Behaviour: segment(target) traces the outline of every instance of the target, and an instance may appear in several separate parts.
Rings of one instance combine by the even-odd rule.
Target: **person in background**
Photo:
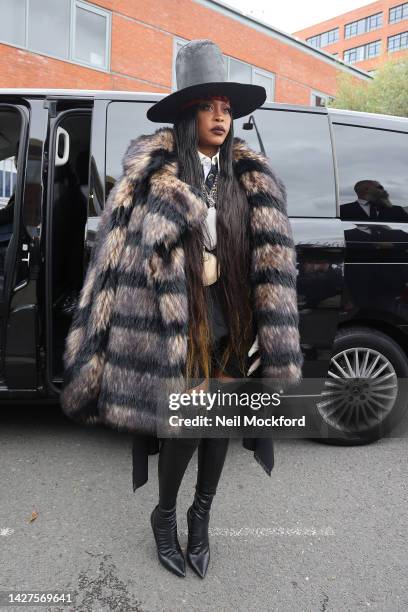
[[[358,197],[356,201],[340,205],[340,216],[341,220],[359,221],[363,220],[393,222],[408,222],[408,215],[403,207],[395,205],[390,201],[389,194],[381,184],[375,180],[361,180],[355,184],[354,189]]]

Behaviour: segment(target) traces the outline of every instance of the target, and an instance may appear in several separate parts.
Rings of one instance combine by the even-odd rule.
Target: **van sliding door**
[[[46,346],[47,362],[47,381],[50,389],[56,393],[63,378],[63,356],[66,338],[85,275],[84,241],[89,195],[90,146],[92,110],[87,108],[66,109],[59,111],[57,106],[50,117],[49,162],[47,201],[46,278],[44,295],[46,304],[47,320]]]
[[[0,252],[1,372],[1,391],[32,391],[38,388],[38,330],[37,285],[39,274],[39,241],[41,226],[42,168],[42,144],[46,135],[46,122],[42,119],[48,114],[43,110],[43,101],[35,100],[30,109],[30,125],[28,107],[15,104],[0,104]]]

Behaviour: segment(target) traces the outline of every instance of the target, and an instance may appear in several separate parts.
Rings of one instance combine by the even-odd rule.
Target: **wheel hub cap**
[[[363,432],[381,423],[391,411],[395,403],[398,392],[398,379],[394,368],[389,360],[382,354],[376,350],[364,347],[358,347],[341,351],[332,357],[324,389],[321,395],[321,399],[317,404],[318,411],[324,421],[332,427],[343,432]]]

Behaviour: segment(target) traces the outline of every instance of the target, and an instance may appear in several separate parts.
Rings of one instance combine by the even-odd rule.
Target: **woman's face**
[[[230,104],[228,98],[220,99],[213,97],[212,98],[200,100],[197,113],[197,126],[199,145],[206,147],[220,147],[224,142],[230,129],[232,120]]]

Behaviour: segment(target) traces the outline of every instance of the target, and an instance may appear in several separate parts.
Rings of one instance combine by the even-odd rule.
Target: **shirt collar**
[[[198,153],[201,163],[211,165],[216,163],[217,167],[218,169],[219,167],[219,157],[220,149],[218,149],[217,153],[212,157],[207,156],[197,149]]]
[[[363,204],[367,204],[368,202],[369,201],[361,198],[359,198],[357,199],[358,203]]]

